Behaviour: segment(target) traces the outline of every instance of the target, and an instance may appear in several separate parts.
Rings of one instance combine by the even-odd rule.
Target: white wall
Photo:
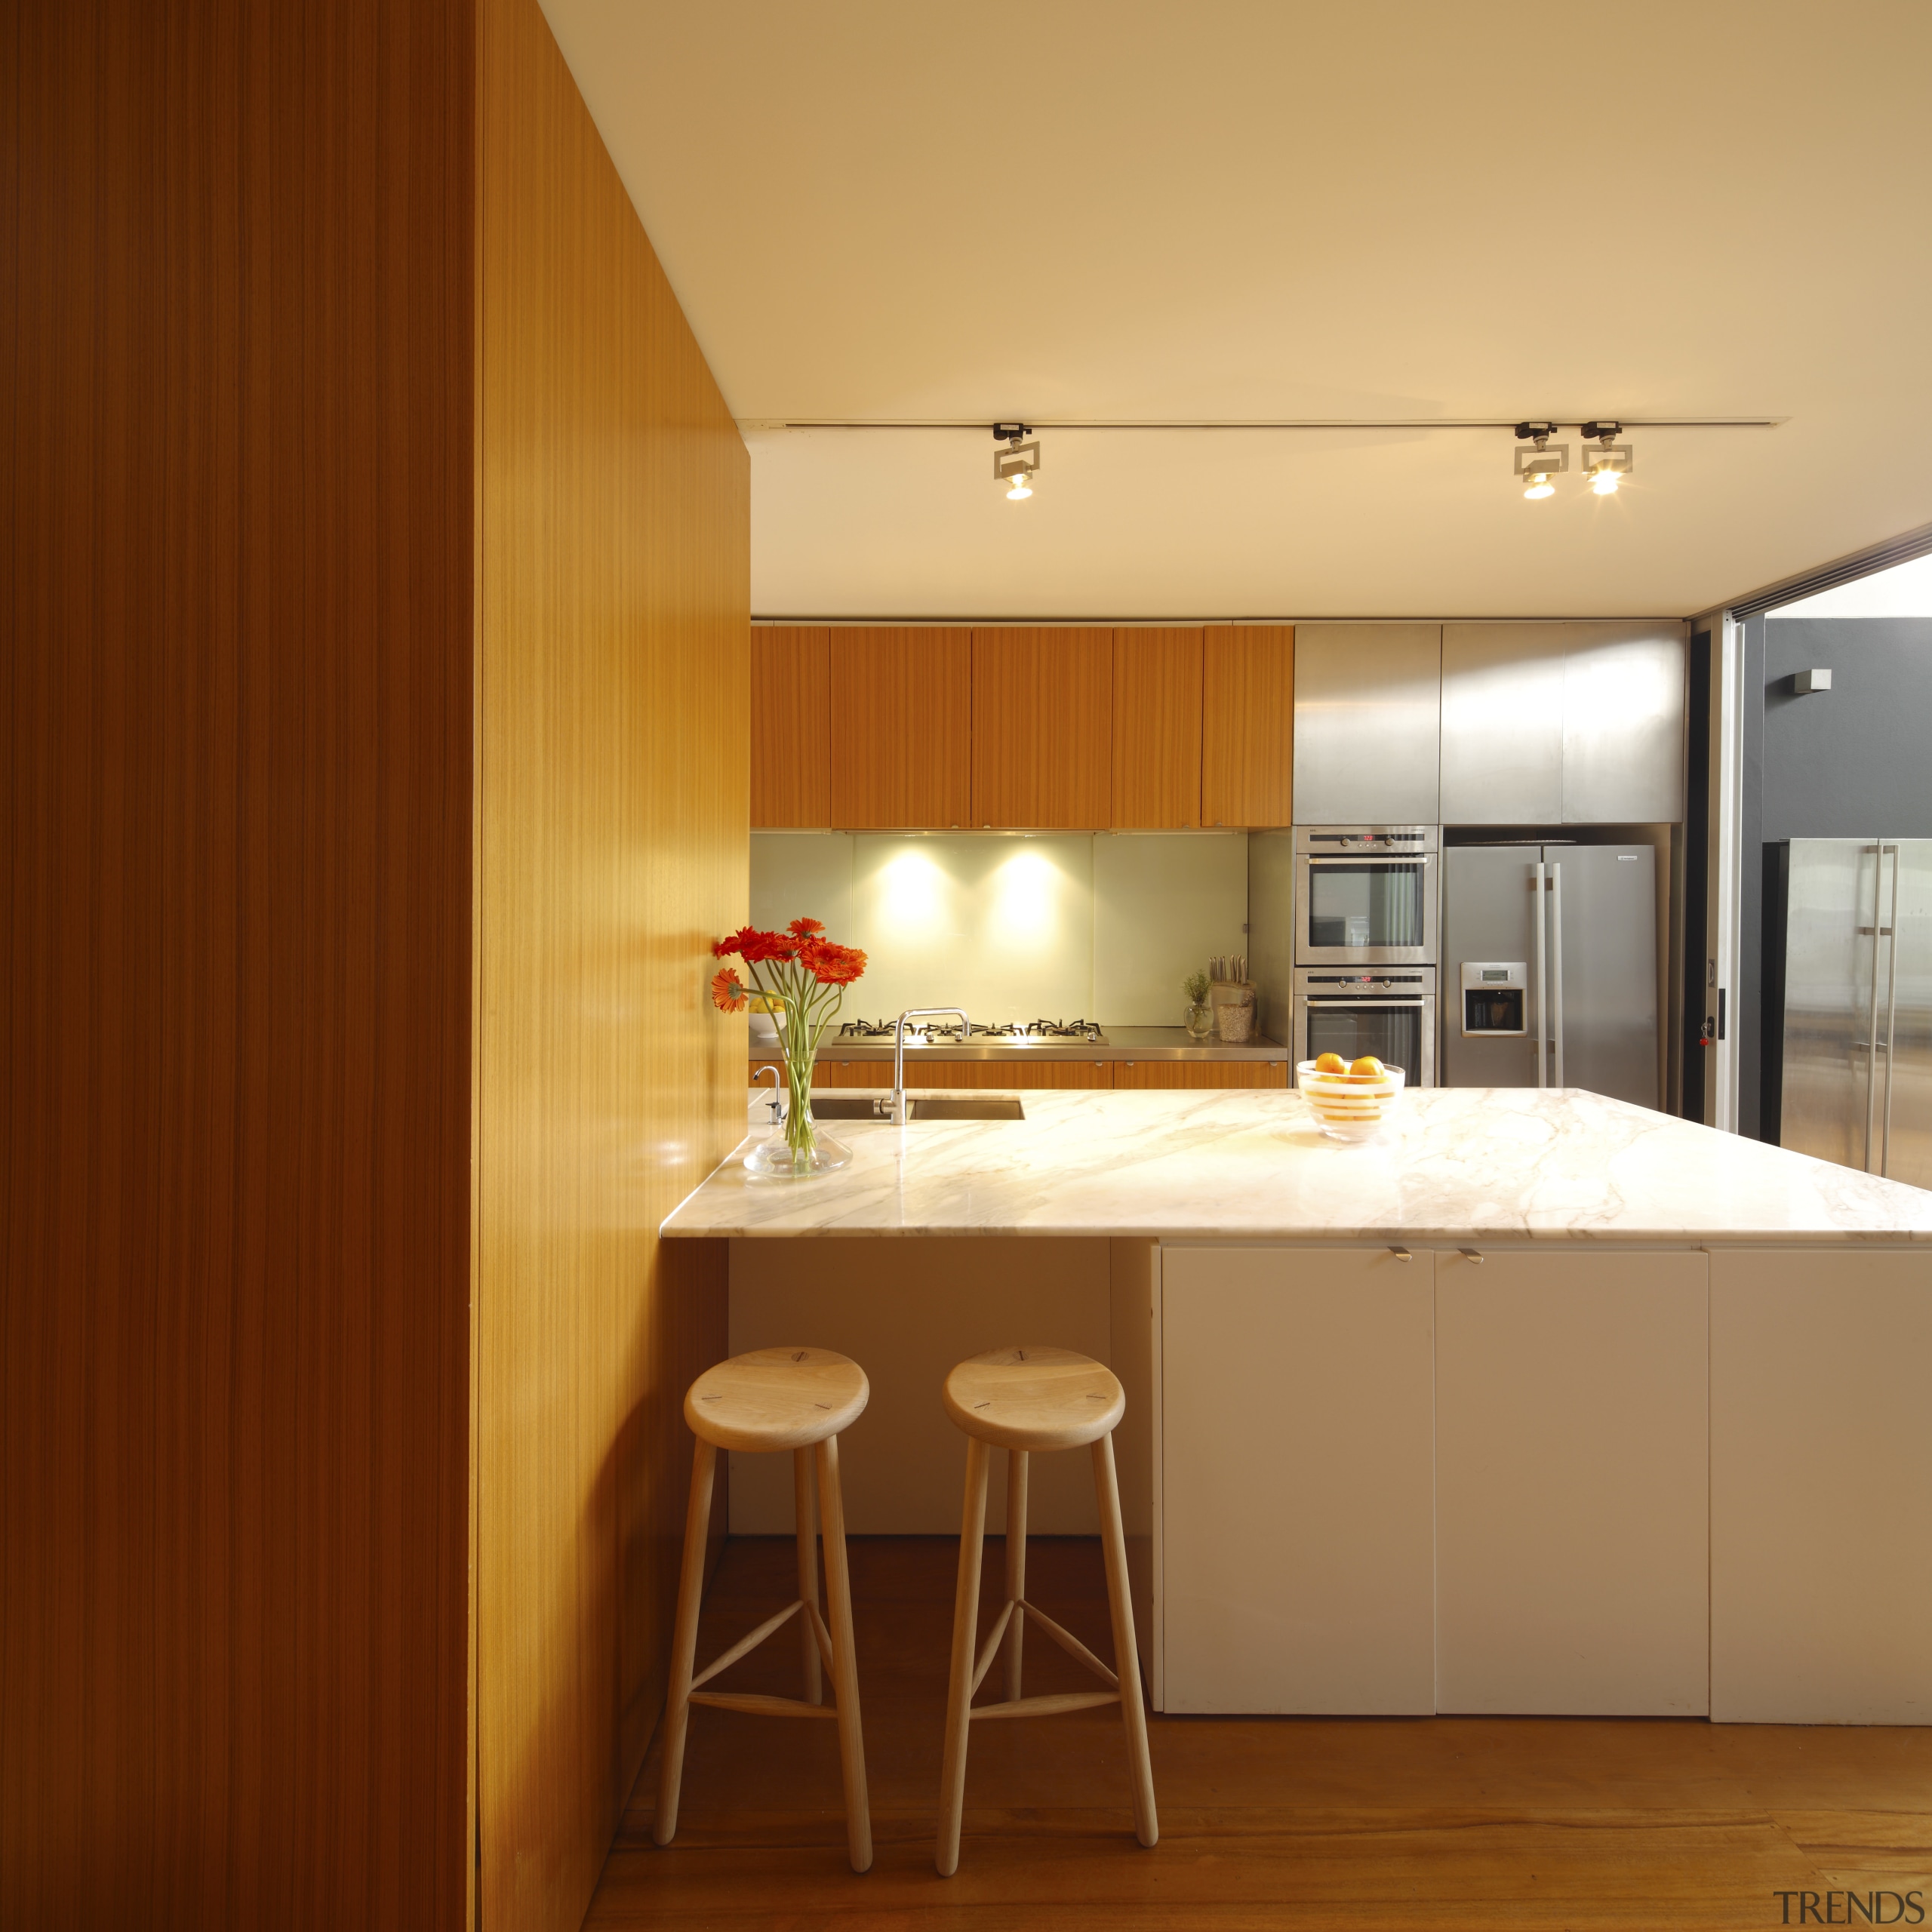
[[[780,927],[801,915],[823,918],[833,938],[862,947],[869,955],[868,973],[846,998],[847,1016],[885,1017],[913,1005],[962,1004],[976,1022],[1088,1017],[1112,1026],[1179,1026],[1186,1006],[1180,982],[1213,955],[1246,951],[1247,834],[952,834],[755,832],[752,835],[750,919],[758,927]]]

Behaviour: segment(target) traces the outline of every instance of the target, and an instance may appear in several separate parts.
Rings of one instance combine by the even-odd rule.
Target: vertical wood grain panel
[[[971,633],[968,630],[931,628],[836,628],[830,632],[832,701],[832,818],[838,829],[961,828],[971,823]]]
[[[463,1920],[467,1869],[466,1555],[469,1053],[471,26],[468,0],[295,0],[279,6],[28,0],[0,32],[5,421],[0,458],[8,648],[0,656],[7,1000],[0,1392],[0,1924],[26,1927],[451,1928]]]
[[[1292,626],[1210,626],[1204,634],[1201,823],[1208,826],[1284,826],[1292,823],[1293,675],[1294,632]]]
[[[1110,824],[1118,829],[1188,829],[1199,826],[1201,798],[1202,630],[1122,628],[1114,632]]]
[[[724,1273],[715,1254],[671,1255],[654,1238],[659,1220],[743,1134],[746,1031],[707,1004],[708,941],[746,914],[749,797],[748,458],[535,0],[481,0],[479,123],[479,850],[478,1660],[481,1923],[516,1932],[574,1932],[587,1903],[660,1702],[691,1441],[678,1413],[688,1380],[725,1351]]]
[[[1215,1060],[1198,1061],[1152,1060],[1115,1063],[1113,1085],[1119,1089],[1242,1088],[1285,1087],[1287,1072],[1285,1057],[1281,1060]]]
[[[832,824],[829,633],[823,627],[760,626],[750,632],[751,823],[754,827],[827,827]]]
[[[972,823],[984,827],[1103,828],[1109,821],[1112,691],[1112,634],[1106,631],[1056,626],[1045,629],[983,629],[973,632]]]

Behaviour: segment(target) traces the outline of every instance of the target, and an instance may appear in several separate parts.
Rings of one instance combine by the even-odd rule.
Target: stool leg
[[[1006,1548],[1006,1595],[1017,1606],[1025,1597],[1029,1463],[1028,1451],[1016,1449],[1008,1451]],[[1008,1701],[1017,1701],[1022,1696],[1024,1611],[1014,1607],[1007,1638],[1005,1697]]]
[[[1117,1675],[1134,1783],[1134,1806],[1137,1837],[1141,1845],[1150,1847],[1158,1842],[1158,1825],[1115,1462],[1110,1432],[1092,1444],[1097,1502],[1106,1566]]]
[[[835,1704],[839,1735],[851,1866],[857,1873],[868,1871],[873,1857],[856,1663],[854,1627],[847,1557],[837,1438],[835,1435],[817,1445],[820,1503],[825,1541],[826,1574]]]
[[[812,1485],[812,1451],[807,1447],[794,1451],[794,1478],[798,1596],[804,1602],[816,1607],[819,1603],[816,1530],[814,1521]],[[820,1654],[810,1618],[799,1617],[804,1672],[804,1701],[817,1705],[823,1702]]]
[[[988,1448],[978,1437],[969,1437],[960,1552],[958,1561],[936,1866],[940,1875],[952,1875],[958,1861],[974,1667],[976,1661],[977,1623],[988,1472]]]
[[[659,1845],[669,1844],[676,1828],[694,1663],[717,1452],[714,1444],[700,1438],[695,1443],[687,1524],[664,1721],[659,1797],[652,1832]]]

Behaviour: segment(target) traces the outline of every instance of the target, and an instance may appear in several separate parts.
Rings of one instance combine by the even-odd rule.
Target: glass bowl
[[[1297,1063],[1297,1087],[1306,1098],[1323,1133],[1346,1142],[1370,1140],[1377,1134],[1404,1088],[1405,1071],[1398,1066],[1387,1066],[1380,1076],[1318,1072],[1312,1060]]]

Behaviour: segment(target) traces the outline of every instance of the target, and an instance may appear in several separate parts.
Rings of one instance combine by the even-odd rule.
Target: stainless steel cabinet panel
[[[1295,645],[1294,810],[1297,824],[1438,823],[1441,686],[1441,626],[1434,623],[1298,624]]]
[[[1623,621],[1444,625],[1440,821],[1448,825],[1672,823],[1682,820],[1686,646],[1679,624]]]
[[[1607,623],[1565,625],[1567,641],[1564,666],[1562,823],[1677,823],[1682,820],[1686,654],[1684,629],[1678,624]]]
[[[1443,626],[1440,822],[1448,825],[1548,825],[1564,822],[1564,660],[1572,626],[1552,623],[1451,623]]]

